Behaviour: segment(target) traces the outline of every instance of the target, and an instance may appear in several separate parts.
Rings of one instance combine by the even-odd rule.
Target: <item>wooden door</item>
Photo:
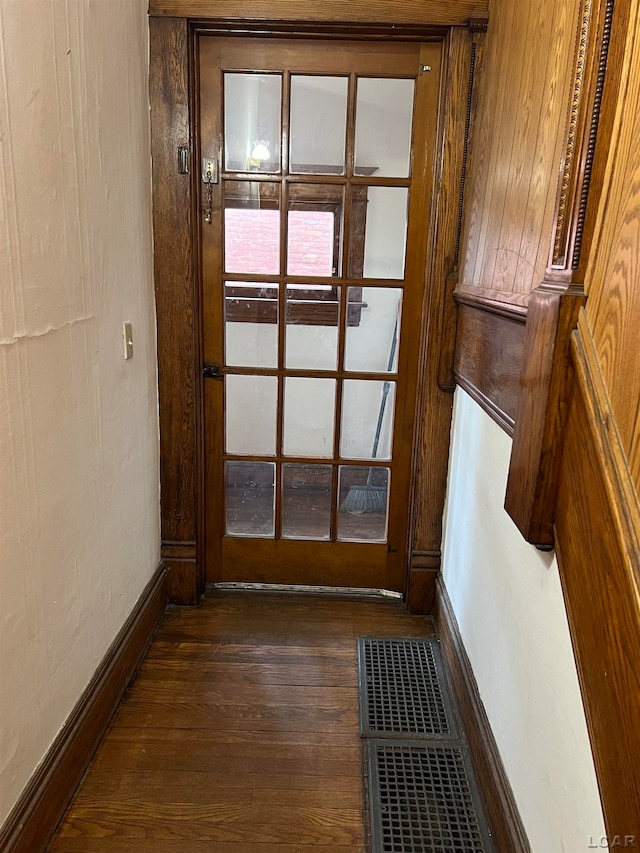
[[[441,47],[437,44],[225,38],[200,38],[198,66],[204,377],[205,517],[207,580],[404,589],[407,565],[414,422],[419,371],[420,336],[433,165]]]

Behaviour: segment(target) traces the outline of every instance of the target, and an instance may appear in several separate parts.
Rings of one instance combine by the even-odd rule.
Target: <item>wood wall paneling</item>
[[[191,151],[189,103],[188,34],[186,20],[168,18],[150,20],[150,88],[152,139],[154,256],[158,344],[159,404],[161,460],[161,514],[163,543],[184,543],[185,547],[197,540],[197,479],[195,415],[194,278],[191,234],[192,220],[191,176],[177,173],[178,146],[187,146]],[[179,563],[169,562],[172,600],[182,601],[181,590],[202,589],[201,569],[193,553]]]
[[[442,517],[445,498],[452,399],[450,394],[441,390],[438,383],[442,347],[452,351],[455,337],[455,323],[445,323],[446,282],[456,263],[459,234],[460,195],[465,153],[465,135],[473,37],[467,30],[453,29],[447,42],[439,133],[439,154],[436,158],[438,196],[435,200],[433,226],[429,234],[431,259],[426,277],[421,358],[424,379],[418,403],[417,429],[414,439],[415,453],[411,545],[413,551],[439,555],[442,532]],[[430,612],[435,592],[435,571],[426,571],[410,565],[406,595],[413,612]]]
[[[640,150],[638,144],[640,133],[640,13],[635,2],[630,5],[632,14],[625,42],[620,31],[619,22],[614,19],[611,47],[610,65],[617,61],[622,65],[620,89],[623,100],[619,103],[614,130],[614,143],[606,176],[607,186],[597,227],[597,250],[592,253],[585,281],[588,298],[586,311],[616,424],[636,489],[640,492],[640,347],[637,342],[640,323]],[[605,92],[605,101],[610,98],[609,80]],[[624,10],[616,5],[616,14],[623,15]]]
[[[149,13],[153,16],[169,16],[193,18],[206,18],[248,21],[294,21],[355,23],[416,24],[435,26],[464,26],[470,18],[486,18],[488,14],[488,0],[394,0],[327,0],[320,4],[311,4],[302,0],[150,0]]]
[[[577,380],[569,416],[560,476],[556,522],[560,571],[604,812],[608,837],[634,835],[637,840],[640,823],[640,636],[640,511],[638,499],[598,362],[598,356],[583,312],[573,346]]]
[[[443,581],[439,579],[437,583],[434,618],[437,634],[441,641],[443,655],[468,740],[479,785],[482,792],[489,823],[491,827],[496,850],[512,853],[528,853],[530,847],[511,787],[503,765],[462,638],[453,608]]]
[[[491,24],[486,36],[485,55],[480,57],[477,74],[478,98],[472,124],[469,176],[460,268],[460,290],[475,286],[506,293],[527,294],[543,280],[548,258],[550,232],[556,201],[555,179],[562,152],[578,2],[513,4],[507,0],[496,0],[492,7]],[[543,51],[531,47],[545,44]]]
[[[522,313],[518,311],[509,312],[506,304],[497,309],[490,305],[483,305],[464,301],[464,296],[458,293],[458,331],[454,369],[458,384],[466,390],[509,435],[513,434],[519,394],[519,381],[523,355],[525,325]]]
[[[84,692],[18,801],[0,830],[0,849],[5,853],[36,853],[45,849],[86,770],[129,683],[151,640],[166,607],[167,595],[165,567],[161,564],[155,572],[125,624],[114,641]]]
[[[525,538],[539,547],[552,548],[554,539],[553,528],[559,467],[564,439],[568,397],[571,384],[569,337],[577,322],[578,311],[584,300],[579,261],[582,247],[586,257],[589,253],[599,189],[609,138],[596,150],[611,20],[609,0],[593,3],[589,0],[582,0],[579,11],[563,163],[558,184],[556,211],[551,243],[551,255],[545,281],[532,295],[528,312],[520,395],[505,506]],[[591,184],[595,168],[596,179],[593,193]]]

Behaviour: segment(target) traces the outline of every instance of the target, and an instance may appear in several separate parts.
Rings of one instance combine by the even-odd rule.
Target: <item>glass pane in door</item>
[[[235,171],[280,172],[280,136],[282,76],[277,74],[237,73],[225,73],[224,78],[224,120],[225,142],[225,171]]]
[[[245,282],[225,282],[225,362],[226,366],[269,368],[278,367],[278,285],[270,283],[266,284]]]
[[[382,467],[339,466],[338,504],[338,528],[337,539],[341,541],[386,542],[387,530],[390,469]]]
[[[310,184],[289,184],[288,211],[287,275],[296,276],[330,277],[340,275],[341,268],[343,207],[344,190],[342,186]]]
[[[340,456],[345,459],[391,459],[396,383],[391,381],[363,380],[345,380],[344,385],[340,440]]]
[[[335,370],[337,366],[340,300],[341,288],[321,284],[315,285],[309,284],[302,285],[292,284],[287,287],[286,314],[286,367],[292,369],[323,370]]]
[[[348,291],[345,366],[347,371],[374,373],[390,373],[397,371],[399,343],[402,295],[401,288],[371,287],[350,287]]]
[[[283,465],[283,507],[282,532],[283,538],[298,539],[326,540],[330,539],[331,517],[332,470],[331,465],[319,465],[287,463]]]
[[[414,92],[414,79],[359,78],[357,87],[355,162],[355,174],[403,178],[409,176]]]
[[[226,439],[225,437],[226,452],[230,454],[250,456],[274,456],[276,452],[277,402],[278,381],[276,376],[246,375],[237,375],[227,372],[225,379]]]
[[[328,378],[298,377],[288,376],[285,380],[284,429],[284,453],[289,456],[332,458],[334,453],[333,440],[334,433],[336,380]]]
[[[352,198],[352,227],[350,253],[350,262],[351,276],[355,278],[361,277],[379,279],[404,279],[408,208],[408,189],[403,187],[391,187],[369,186],[366,190],[366,199]],[[360,269],[358,244],[364,241],[363,265]]]
[[[291,142],[290,157],[290,169],[291,173],[344,174],[347,107],[348,78],[310,75],[292,75],[291,80],[291,106],[290,129]]]
[[[225,259],[225,272],[230,273],[276,275],[280,272],[280,241],[279,184],[268,181],[225,181],[224,245]]]
[[[273,463],[230,461],[226,463],[225,489],[226,511],[226,535],[273,538],[275,531],[274,488],[275,467]]]

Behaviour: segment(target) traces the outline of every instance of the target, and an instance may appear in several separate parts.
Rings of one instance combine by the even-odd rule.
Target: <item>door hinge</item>
[[[178,174],[189,174],[189,150],[187,146],[178,146]]]
[[[428,72],[432,71],[431,66],[425,65],[420,65],[420,67],[419,72],[420,76],[427,72]]]

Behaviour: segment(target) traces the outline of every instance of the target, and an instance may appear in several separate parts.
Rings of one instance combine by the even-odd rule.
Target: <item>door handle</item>
[[[224,379],[224,375],[221,369],[220,365],[216,364],[209,363],[205,363],[203,367],[202,373],[204,378],[213,379]]]

